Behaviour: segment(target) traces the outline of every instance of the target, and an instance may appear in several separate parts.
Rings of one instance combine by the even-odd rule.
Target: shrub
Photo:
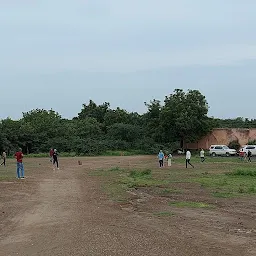
[[[256,145],[256,140],[250,140],[249,142],[248,140],[248,145]]]
[[[230,147],[228,148],[234,149],[238,151],[241,147],[240,142],[239,144],[238,140],[234,140],[230,142],[228,146]]]

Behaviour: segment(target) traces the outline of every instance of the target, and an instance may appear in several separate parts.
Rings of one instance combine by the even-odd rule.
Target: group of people
[[[18,179],[24,179],[25,177],[24,172],[24,168],[23,159],[24,155],[21,148],[19,148],[19,150],[15,153],[14,157],[16,158],[17,164],[16,174]],[[55,170],[55,166],[56,166],[58,170],[59,168],[58,153],[56,149],[51,149],[50,152],[50,161],[52,162],[53,166],[53,170]],[[5,151],[5,149],[2,154],[2,157],[3,161],[1,164],[1,166],[6,166],[6,161],[7,155]]]
[[[164,167],[164,159],[167,159],[168,166],[170,167],[172,164],[172,154],[170,153],[166,155],[164,154],[162,150],[159,151],[158,157],[160,168]],[[191,162],[191,152],[188,150],[186,150],[186,167],[187,169],[189,164],[192,168],[194,168],[194,166]],[[200,152],[200,156],[201,162],[204,162],[205,160],[205,153],[203,149],[201,149]]]
[[[246,161],[251,162],[252,153],[249,149],[247,153],[243,151],[241,151],[239,152],[239,156],[241,161]]]

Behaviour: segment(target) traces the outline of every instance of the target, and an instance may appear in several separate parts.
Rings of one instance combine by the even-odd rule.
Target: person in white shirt
[[[203,149],[201,149],[200,154],[201,162],[204,162],[205,160],[205,153]]]
[[[2,156],[3,162],[0,164],[6,166],[6,158],[7,156],[5,151],[3,151]]]
[[[168,155],[168,166],[170,167],[172,164],[172,154],[170,152]]]
[[[188,149],[186,152],[186,168],[188,168],[188,164],[194,168],[194,166],[190,163],[191,157],[191,153]]]

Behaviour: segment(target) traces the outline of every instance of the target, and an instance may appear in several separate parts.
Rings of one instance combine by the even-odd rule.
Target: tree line
[[[183,142],[193,142],[210,132],[213,128],[228,127],[234,127],[238,128],[243,127],[256,127],[256,120],[250,120],[241,118],[224,120],[211,118],[207,116],[209,107],[206,98],[197,90],[189,90],[185,92],[181,89],[175,89],[173,93],[165,97],[164,101],[154,100],[144,104],[147,106],[147,112],[143,114],[139,114],[136,112],[129,112],[120,108],[112,109],[109,102],[105,102],[98,105],[91,99],[88,104],[83,104],[81,110],[76,117],[69,119],[62,118],[61,115],[53,110],[35,109],[25,113],[20,120],[14,120],[7,118],[0,121],[0,151],[6,150],[10,155],[20,146],[26,154],[33,153],[48,152],[50,148],[56,148],[61,152],[73,152],[79,155],[96,155],[101,154],[109,150],[120,150],[124,151],[135,150],[148,154],[155,153],[161,148],[167,151],[173,151],[183,147]]]

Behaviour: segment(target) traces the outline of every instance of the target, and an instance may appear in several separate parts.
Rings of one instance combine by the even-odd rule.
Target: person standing
[[[169,153],[167,157],[168,159],[167,158],[168,166],[169,168],[172,164],[172,157],[173,157],[171,153]]]
[[[249,149],[248,152],[247,156],[248,158],[248,162],[251,162],[251,159],[252,153]]]
[[[188,164],[194,168],[194,166],[190,163],[191,157],[191,153],[188,149],[186,152],[186,168],[188,168]]]
[[[206,161],[205,160],[205,153],[203,147],[200,152],[201,163],[202,162]]]
[[[22,150],[20,147],[19,152],[18,150],[15,154],[15,157],[17,161],[17,177],[18,179],[22,179],[26,178],[24,176],[24,172],[23,157],[24,156],[22,152]]]
[[[161,149],[158,155],[158,158],[160,167],[161,169],[164,165],[164,157],[165,157],[163,152]]]
[[[54,151],[53,148],[51,148],[49,154],[50,158],[50,162],[53,162],[53,155]]]
[[[239,156],[241,161],[245,160],[245,152],[241,150],[239,153]]]
[[[6,154],[5,149],[2,154],[2,155],[3,162],[0,164],[6,166],[6,156],[7,158]]]
[[[59,171],[59,169],[58,154],[56,149],[54,149],[53,154],[52,158],[53,156],[53,166],[54,164],[53,170],[55,170],[55,163],[57,168]]]

